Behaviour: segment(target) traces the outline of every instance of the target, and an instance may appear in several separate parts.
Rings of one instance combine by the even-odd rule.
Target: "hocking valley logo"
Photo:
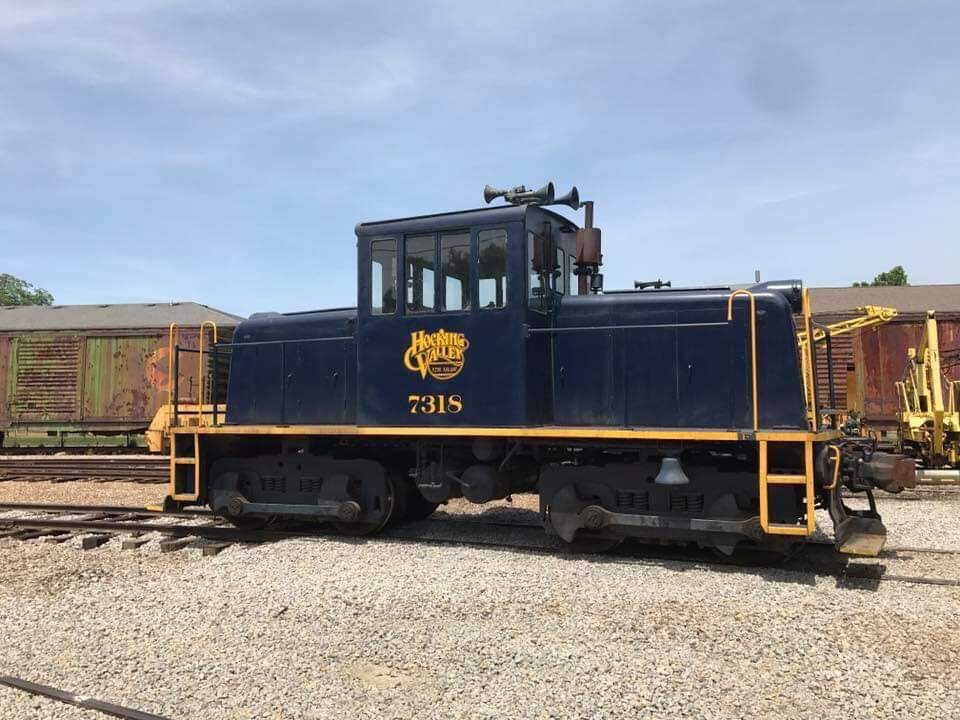
[[[464,365],[466,351],[469,347],[469,342],[463,333],[447,331],[440,329],[431,333],[421,330],[411,333],[409,346],[404,353],[404,365],[408,370],[419,373],[424,380],[428,375],[438,380],[450,380],[460,373]]]

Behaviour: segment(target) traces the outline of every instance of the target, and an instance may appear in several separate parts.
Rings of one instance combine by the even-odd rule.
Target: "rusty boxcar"
[[[171,368],[167,338],[171,322],[178,326],[180,347],[198,348],[202,322],[216,322],[221,341],[231,337],[240,317],[193,302],[173,303],[0,307],[0,439],[3,447],[143,446],[143,434],[159,407],[166,402]],[[199,380],[197,355],[191,353],[181,358],[179,392],[189,397],[195,395]]]

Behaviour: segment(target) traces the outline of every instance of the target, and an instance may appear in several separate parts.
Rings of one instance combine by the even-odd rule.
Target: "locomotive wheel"
[[[392,515],[388,524],[394,526],[410,522],[416,522],[424,519],[433,513],[439,504],[426,500],[412,481],[396,479],[395,484],[399,489],[396,496],[396,504]]]
[[[406,502],[403,517],[398,519],[398,522],[414,522],[423,520],[432,515],[440,503],[428,501],[412,483],[407,483],[408,491],[405,498]]]
[[[372,522],[357,523],[335,522],[331,525],[342,534],[352,536],[361,536],[373,534],[383,529],[395,515],[402,515],[404,504],[404,489],[399,479],[394,475],[386,473],[383,480],[384,484],[383,492],[381,493],[379,506],[376,510],[368,509],[363,514],[374,517]]]
[[[570,484],[554,494],[550,500],[548,523],[556,534],[551,533],[556,547],[564,552],[574,554],[603,553],[611,550],[623,542],[624,537],[589,530],[581,527],[578,517],[583,508],[590,504],[595,504],[602,507],[612,505],[612,500],[609,496],[609,490],[598,484],[584,483],[580,485]],[[564,539],[563,535],[573,535],[571,540]],[[571,525],[577,529],[571,533]]]

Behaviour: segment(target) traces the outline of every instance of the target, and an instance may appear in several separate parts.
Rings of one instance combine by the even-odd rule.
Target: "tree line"
[[[47,290],[37,287],[26,281],[6,273],[0,273],[0,306],[45,305],[51,305],[55,297]],[[909,284],[907,274],[903,266],[898,265],[887,271],[879,273],[871,282],[864,281],[854,282],[852,287],[891,286],[905,286]]]

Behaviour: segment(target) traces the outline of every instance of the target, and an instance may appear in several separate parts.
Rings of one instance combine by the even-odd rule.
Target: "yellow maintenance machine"
[[[941,355],[935,311],[928,311],[923,334],[917,347],[908,349],[908,362],[903,381],[896,382],[900,407],[899,418],[899,436],[902,452],[916,456],[926,467],[949,467],[960,468],[960,412],[957,407],[960,393],[960,382],[948,379],[944,371],[944,359]],[[954,351],[960,359],[960,349]]]

